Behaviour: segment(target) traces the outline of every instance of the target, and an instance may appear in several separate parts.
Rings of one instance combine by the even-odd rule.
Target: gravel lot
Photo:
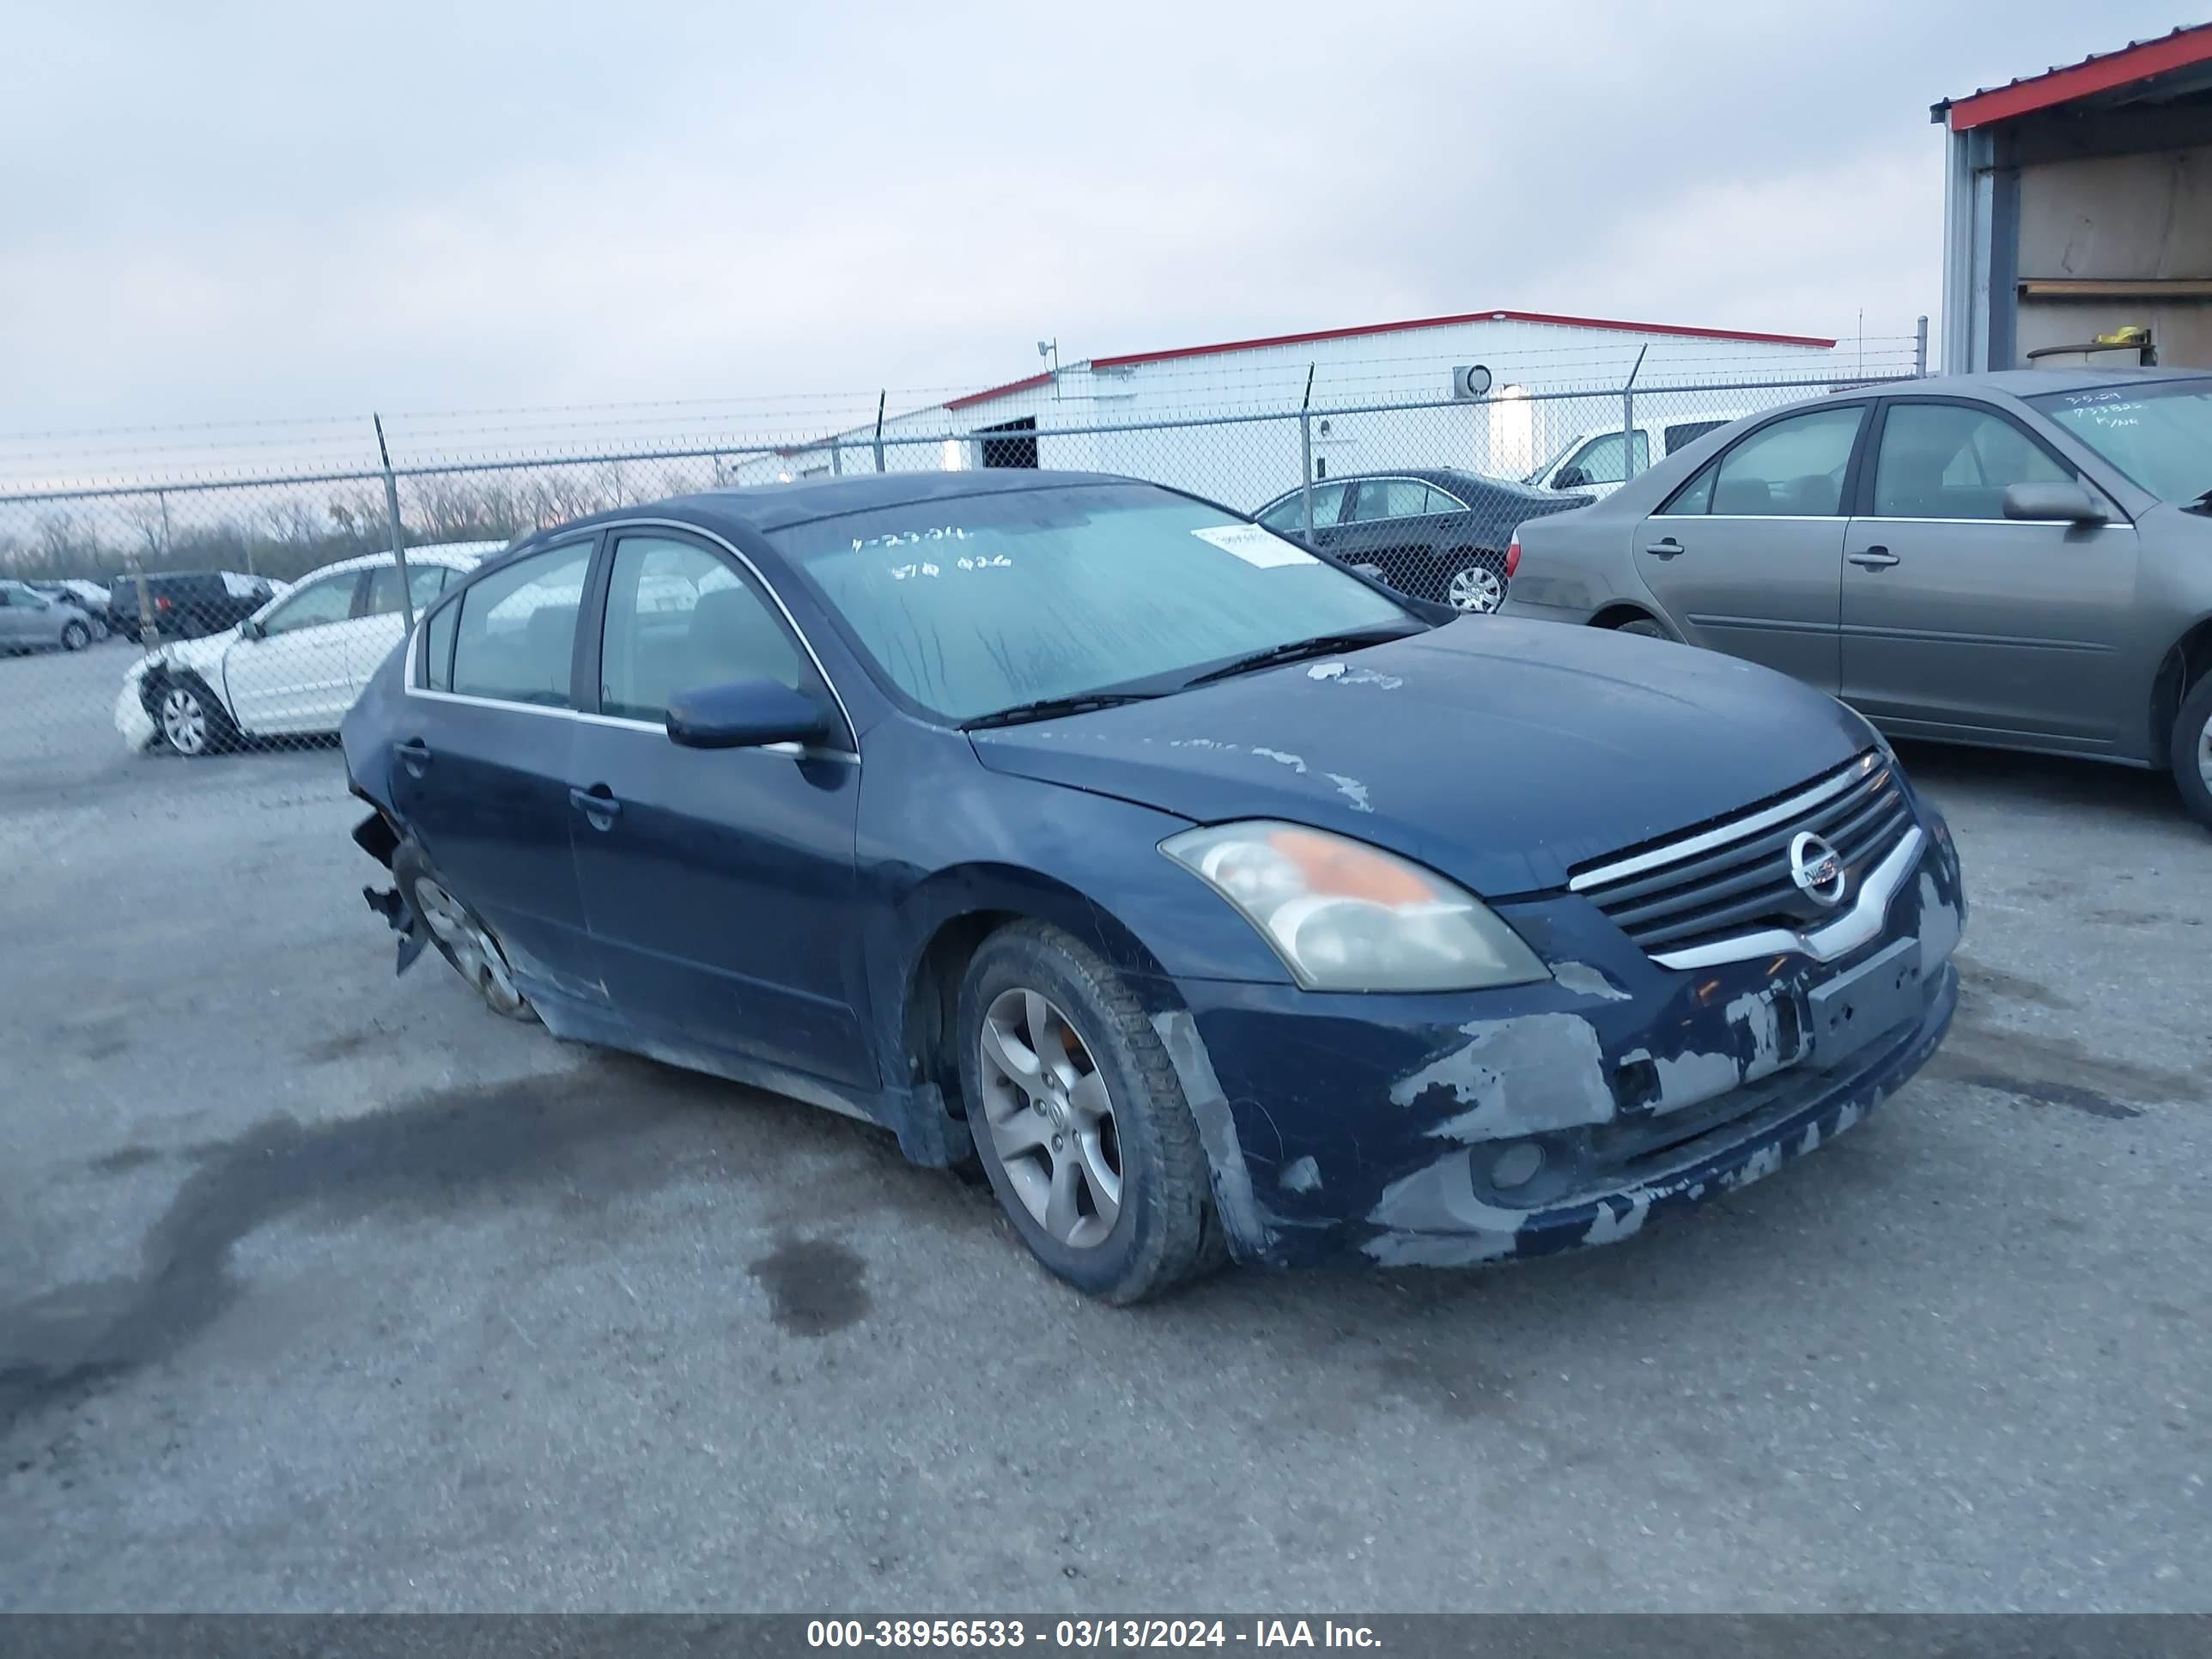
[[[106,721],[128,647],[0,662],[0,989],[9,1016],[0,1111],[0,1608],[1424,1609],[2202,1609],[2212,1607],[2212,1223],[2211,839],[2184,821],[2165,781],[2095,767],[1916,749],[1906,762],[1953,817],[1976,908],[1962,951],[1967,1000],[1937,1063],[1867,1127],[1769,1181],[1615,1249],[1463,1276],[1223,1277],[1157,1308],[1119,1312],[1079,1301],[1030,1265],[981,1189],[904,1164],[887,1134],[767,1097],[556,1042],[483,1012],[434,957],[395,981],[332,748],[185,763],[123,755]]]

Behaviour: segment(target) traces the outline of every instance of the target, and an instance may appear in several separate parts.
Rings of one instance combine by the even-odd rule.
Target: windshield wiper
[[[1165,694],[1158,691],[1102,691],[1036,700],[981,714],[962,722],[959,729],[968,732],[1052,719],[1151,699]]]
[[[1405,637],[1420,630],[1391,625],[1322,635],[1291,641],[1239,657],[1201,672],[1182,683],[1186,689],[1212,683],[1249,672],[1308,657],[1356,649]]]

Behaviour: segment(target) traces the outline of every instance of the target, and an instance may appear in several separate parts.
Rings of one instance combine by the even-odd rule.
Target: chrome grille
[[[1795,933],[1832,921],[1857,898],[1864,878],[1913,828],[1912,814],[1889,757],[1872,750],[1787,794],[1709,825],[1607,858],[1571,875],[1570,889],[1591,901],[1647,953],[1661,958],[1777,929]],[[1837,905],[1821,905],[1797,886],[1791,875],[1790,849],[1796,836],[1808,831],[1828,843],[1846,869],[1846,884]]]

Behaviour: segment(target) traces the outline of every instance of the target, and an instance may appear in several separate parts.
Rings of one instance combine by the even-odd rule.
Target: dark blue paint
[[[1686,974],[1660,969],[1564,884],[1573,865],[1773,796],[1846,759],[1871,740],[1863,721],[1830,700],[1750,664],[1655,641],[1478,617],[1354,654],[1261,672],[1179,696],[1031,726],[966,734],[916,718],[869,676],[841,629],[762,532],[835,513],[1053,484],[1054,474],[890,477],[688,498],[616,515],[690,523],[740,548],[787,604],[841,699],[860,760],[678,747],[659,731],[541,710],[498,709],[405,695],[403,652],[385,665],[343,726],[350,777],[515,948],[522,986],[556,1034],[629,1048],[859,1113],[895,1128],[910,1157],[941,1164],[966,1150],[929,954],[988,915],[1036,917],[1064,928],[1113,963],[1162,1021],[1193,1021],[1201,1054],[1171,1049],[1205,1133],[1225,1228],[1240,1258],[1291,1264],[1376,1250],[1395,1236],[1469,1237],[1443,1198],[1421,1223],[1419,1182],[1458,1154],[1432,1132],[1462,1107],[1444,1091],[1395,1104],[1393,1087],[1467,1038],[1468,1024],[1574,1014],[1595,1031],[1622,1123],[1653,1115],[1648,1073],[1622,1059],[1740,1050],[1751,1040],[1726,1006],[1760,994],[1798,1006],[1813,984],[1851,966],[1790,958]],[[1369,997],[1301,992],[1253,927],[1157,847],[1189,823],[1284,817],[1391,848],[1484,894],[1549,963],[1585,964],[1627,995],[1613,1000],[1553,983],[1475,994]],[[1775,1109],[1643,1203],[1662,1209],[1823,1123],[1832,1129],[1910,1077],[1942,1034],[1955,987],[1948,967],[1929,978],[1921,1027],[1826,1075],[1798,1066]],[[1585,1197],[1522,1228],[1511,1253],[1556,1249],[1589,1237],[1606,1201]],[[1947,906],[1963,916],[1955,859],[1933,811],[1914,803],[1932,841],[1924,867]],[[1879,947],[1920,927],[1918,883],[1901,891]],[[1598,1156],[1569,1133],[1548,1143],[1561,1159]],[[580,644],[578,684],[588,717],[595,676]],[[1393,1190],[1413,1222],[1371,1219]],[[595,563],[586,612],[606,587]],[[407,744],[430,750],[416,777]]]

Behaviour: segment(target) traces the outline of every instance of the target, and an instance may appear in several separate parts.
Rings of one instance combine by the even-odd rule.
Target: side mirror
[[[670,700],[665,726],[672,741],[681,746],[701,749],[759,748],[784,743],[811,744],[830,736],[830,722],[823,708],[812,698],[771,679],[755,678],[714,685],[679,693]]]
[[[2006,520],[2089,525],[2106,523],[2110,516],[2091,492],[2080,483],[2016,483],[2007,488],[2003,494],[2002,511]]]
[[[1578,465],[1566,466],[1560,470],[1551,481],[1551,488],[1559,490],[1571,490],[1588,488],[1591,482],[1585,470]]]
[[[242,638],[249,640],[259,640],[265,637],[265,629],[258,620],[249,616],[240,623],[238,631]]]

